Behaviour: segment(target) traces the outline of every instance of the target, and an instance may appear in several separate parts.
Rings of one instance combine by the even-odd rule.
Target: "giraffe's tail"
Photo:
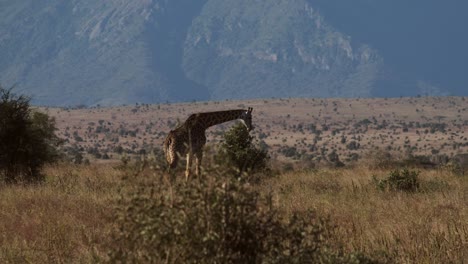
[[[164,142],[164,150],[167,162],[168,162],[170,168],[173,169],[176,167],[178,160],[178,156],[175,150],[175,142],[172,133],[169,133]]]

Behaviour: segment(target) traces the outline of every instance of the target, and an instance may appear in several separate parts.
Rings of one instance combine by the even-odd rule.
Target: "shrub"
[[[334,168],[335,167],[344,167],[345,165],[339,158],[339,156],[335,149],[332,152],[327,155],[328,160]]]
[[[256,146],[253,141],[254,138],[249,133],[243,124],[238,123],[229,130],[224,135],[223,141],[215,158],[216,162],[219,164],[235,170],[237,176],[240,176],[244,173],[251,174],[266,169],[269,158],[268,153],[266,149],[262,149]]]
[[[160,183],[144,184],[127,199],[121,199],[117,212],[117,228],[115,237],[115,243],[109,253],[110,262],[151,263],[372,263],[371,260],[359,254],[347,255],[329,240],[332,228],[328,221],[311,212],[296,213],[289,217],[282,216],[273,205],[271,196],[262,197],[248,185],[234,179],[217,175],[209,178],[213,181],[193,181],[173,187]]]
[[[285,156],[286,157],[295,159],[299,159],[301,155],[298,151],[296,147],[292,146],[284,146],[279,149],[279,152]]]
[[[349,142],[346,146],[347,149],[350,150],[358,150],[360,148],[360,144],[357,142],[353,140],[354,141]]]
[[[13,89],[5,89],[0,86],[0,181],[4,181],[8,183],[14,183],[20,181],[34,181],[41,180],[40,169],[46,163],[54,161],[58,157],[56,148],[60,141],[55,135],[55,120],[46,114],[30,110],[29,98],[22,96],[16,96],[10,91]]]
[[[394,170],[389,173],[388,177],[382,180],[377,180],[375,176],[374,176],[373,180],[377,187],[382,190],[391,190],[411,192],[418,191],[420,184],[418,176],[420,171],[409,170],[405,168],[401,170]]]

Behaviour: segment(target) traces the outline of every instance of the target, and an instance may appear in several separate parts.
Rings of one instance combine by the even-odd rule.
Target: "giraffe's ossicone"
[[[172,169],[176,167],[180,156],[187,155],[186,178],[187,180],[191,174],[190,170],[193,157],[194,155],[196,159],[196,174],[199,175],[203,153],[203,148],[206,142],[206,137],[205,132],[207,128],[222,123],[233,120],[240,119],[249,131],[253,129],[252,122],[252,112],[253,108],[249,107],[247,110],[243,109],[239,109],[222,111],[197,113],[190,115],[184,123],[175,129],[170,131],[164,142],[164,150],[169,167]]]

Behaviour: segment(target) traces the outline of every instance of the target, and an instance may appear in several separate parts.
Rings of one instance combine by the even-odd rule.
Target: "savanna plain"
[[[234,178],[240,185],[239,189],[258,195],[258,201],[266,201],[257,208],[259,212],[270,206],[287,223],[293,215],[313,216],[324,223],[317,239],[339,255],[359,254],[367,257],[368,263],[466,263],[468,259],[468,173],[467,169],[468,137],[468,97],[421,97],[417,98],[335,99],[275,99],[148,105],[141,104],[117,107],[36,108],[55,118],[58,136],[63,139],[61,162],[43,167],[44,183],[29,185],[0,185],[0,263],[97,263],[124,260],[151,263],[167,262],[176,263],[184,254],[180,244],[167,248],[152,237],[164,238],[167,245],[174,242],[184,235],[178,231],[162,237],[161,232],[167,225],[159,223],[156,216],[139,217],[152,211],[160,212],[164,202],[154,203],[150,200],[166,201],[171,208],[181,207],[187,196],[198,202],[198,196],[187,190],[187,186],[202,189],[202,193],[219,193],[228,189],[223,179]],[[268,169],[249,175],[228,175],[227,170],[216,163],[216,153],[225,133],[233,123],[225,123],[207,130],[208,141],[203,166],[203,177],[195,177],[187,184],[181,167],[174,172],[167,172],[161,148],[165,135],[192,113],[253,107],[253,121],[255,128],[251,133],[255,144],[269,153]],[[146,242],[156,251],[161,248],[166,251],[152,259],[144,256],[150,249],[145,249]],[[190,209],[181,209],[180,218],[190,219]],[[350,256],[347,263],[360,263]],[[145,220],[155,225],[148,229]],[[126,251],[136,252],[131,259]],[[289,250],[277,254],[292,255]],[[169,219],[168,225],[176,223]]]

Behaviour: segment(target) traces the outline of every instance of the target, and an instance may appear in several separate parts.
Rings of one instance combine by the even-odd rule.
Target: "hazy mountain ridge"
[[[168,99],[165,76],[152,69],[150,56],[151,48],[147,43],[144,32],[154,13],[159,11],[159,6],[151,4],[151,1],[133,1],[129,3],[124,1],[97,2],[93,1],[48,1],[42,4],[32,3],[23,6],[12,21],[10,30],[12,38],[4,45],[11,48],[10,59],[1,65],[2,78],[8,82],[18,82],[20,87],[32,95],[35,101],[41,104],[61,105],[76,104],[119,104],[134,101],[144,101],[148,102]],[[15,28],[20,28],[21,32],[14,32]],[[15,4],[6,7],[14,8]],[[32,43],[25,42],[30,39]]]
[[[209,0],[201,1],[179,0],[93,1],[25,0],[17,1],[7,0],[0,3],[0,83],[4,86],[18,84],[17,91],[32,95],[34,103],[45,105],[112,105],[138,102],[147,103],[235,98],[335,96],[334,97],[366,97],[380,95],[417,94],[421,89],[441,94],[440,88],[429,80],[409,76],[402,78],[387,68],[386,59],[376,48],[338,30],[323,15],[321,1],[296,0],[292,1],[246,1]]]
[[[296,0],[292,6],[290,1],[277,1],[273,4],[267,1],[236,1],[234,5],[231,1],[208,1],[200,15],[194,20],[185,45],[184,68],[190,78],[208,87],[214,99],[233,98],[267,97],[334,96],[371,96],[374,82],[378,77],[379,69],[382,65],[382,60],[376,51],[365,45],[355,46],[351,44],[350,37],[336,31],[326,23],[318,12],[305,1]],[[260,10],[261,13],[251,13]]]
[[[468,17],[466,13],[468,1],[410,0],[382,0],[378,1],[360,0],[310,0],[321,13],[329,24],[333,25],[337,30],[352,37],[353,42],[370,44],[385,60],[385,70],[383,80],[378,85],[375,96],[402,96],[429,95],[436,96],[449,95],[468,96],[468,72],[468,36],[467,31]]]

